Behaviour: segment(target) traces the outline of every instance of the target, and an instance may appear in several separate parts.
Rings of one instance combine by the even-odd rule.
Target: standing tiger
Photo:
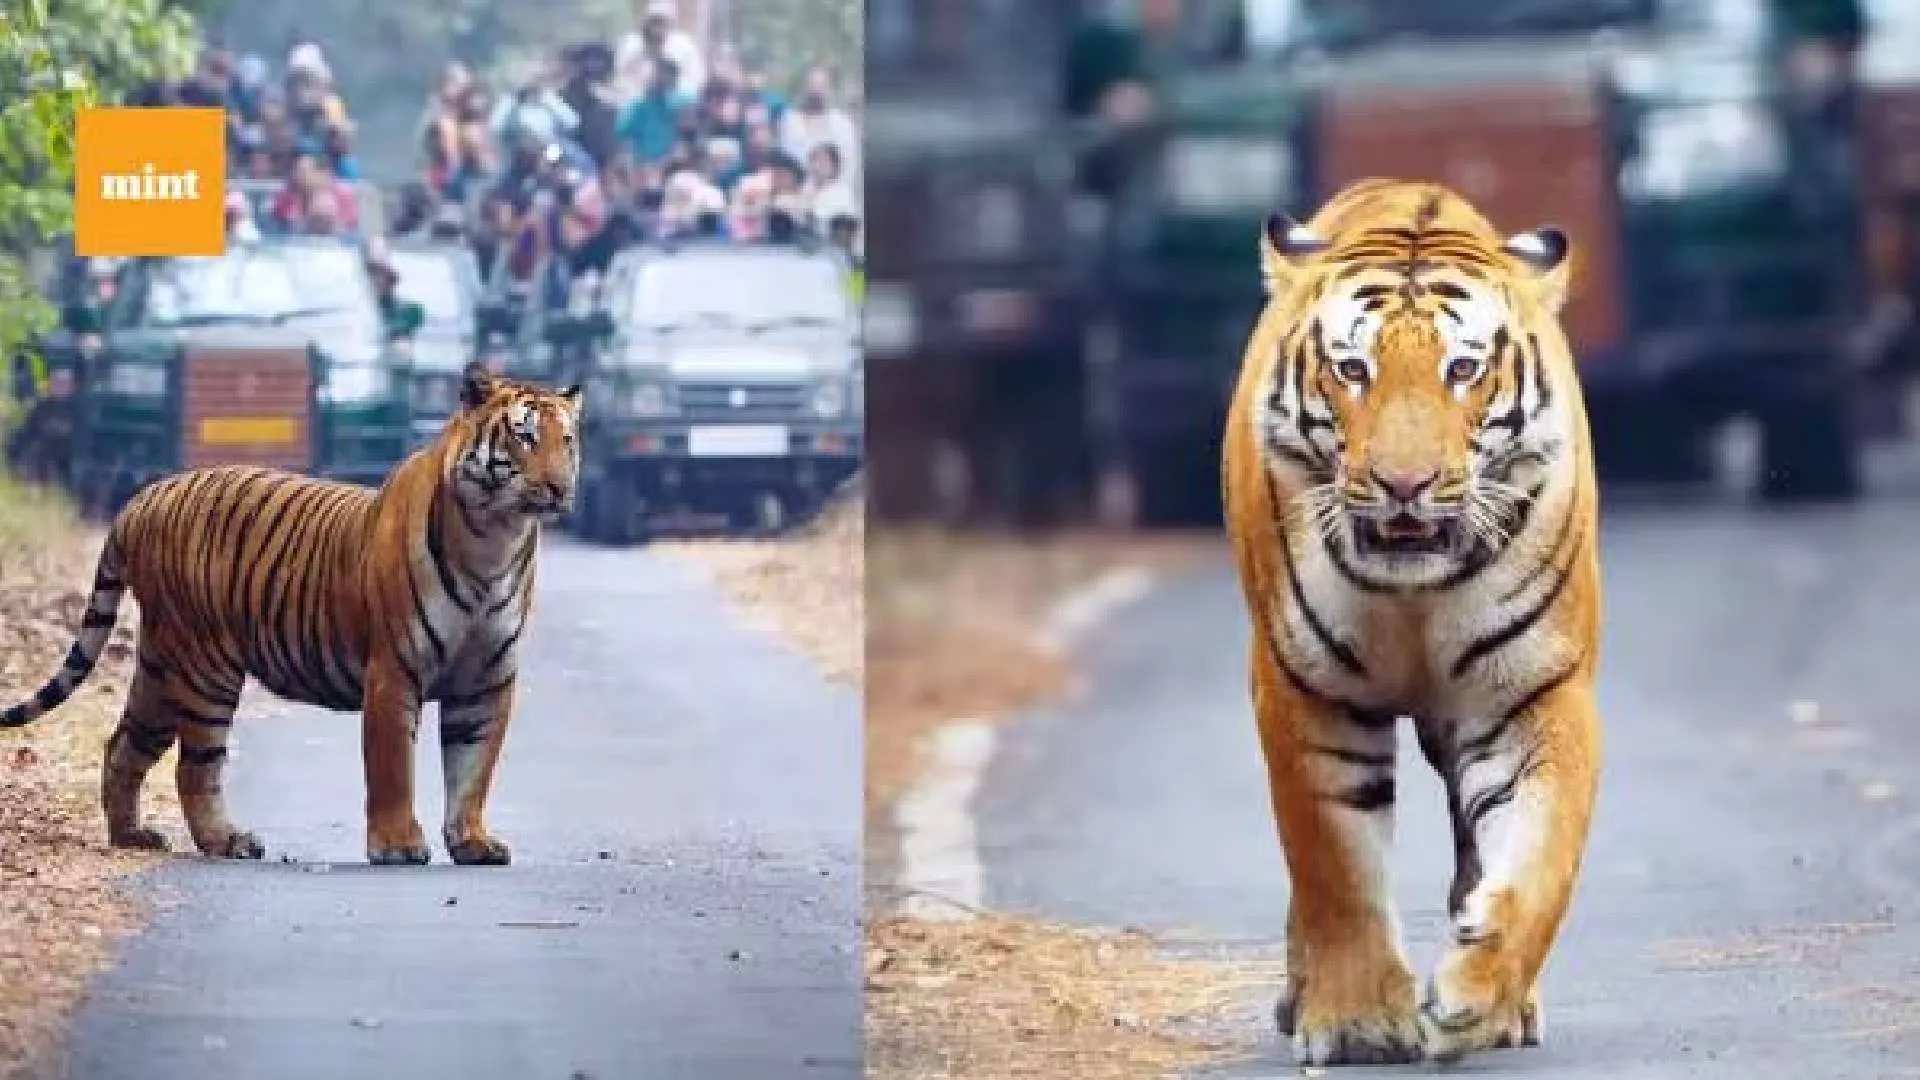
[[[455,863],[505,865],[510,849],[486,829],[482,812],[511,714],[517,671],[517,645],[531,608],[539,525],[570,506],[578,469],[579,388],[556,392],[495,377],[477,364],[463,374],[462,405],[436,441],[408,457],[379,490],[237,465],[179,473],[144,487],[115,518],[98,563],[90,603],[64,667],[29,701],[0,714],[0,728],[28,724],[66,700],[95,666],[128,588],[141,606],[136,668],[124,713],[106,746],[101,795],[112,844],[162,850],[166,840],[140,821],[139,791],[150,768],[178,739],[177,786],[194,844],[204,854],[257,860],[264,853],[259,839],[230,822],[221,788],[229,729],[247,676],[284,698],[341,711],[362,710],[368,858],[374,864],[426,864],[431,854],[413,808],[413,745],[422,706],[438,700],[446,798],[443,839]]]
[[[1542,1015],[1535,983],[1570,900],[1595,801],[1600,737],[1594,685],[1600,615],[1596,483],[1577,373],[1558,319],[1570,283],[1569,239],[1550,226],[1504,238],[1463,198],[1435,184],[1372,180],[1349,186],[1304,226],[1277,214],[1264,225],[1260,254],[1268,299],[1247,347],[1226,430],[1223,474],[1229,533],[1254,632],[1251,688],[1291,889],[1287,928],[1289,976],[1276,1015],[1302,1064],[1451,1060],[1473,1049],[1538,1043]],[[1387,866],[1395,798],[1396,722],[1410,716],[1423,754],[1445,783],[1455,848],[1450,941],[1424,994],[1418,994],[1399,936]]]

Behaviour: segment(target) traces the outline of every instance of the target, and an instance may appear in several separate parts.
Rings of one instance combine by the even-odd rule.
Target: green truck
[[[1910,337],[1906,281],[1870,258],[1859,127],[1845,83],[1797,77],[1785,60],[1807,32],[1766,0],[1488,0],[1470,5],[1408,0],[1196,0],[1143,42],[1140,76],[1154,94],[1154,117],[1128,137],[1146,147],[1109,198],[1099,260],[1105,270],[1089,361],[1094,396],[1111,402],[1093,434],[1110,512],[1144,523],[1200,519],[1218,514],[1217,451],[1227,398],[1261,294],[1252,252],[1263,215],[1279,209],[1303,218],[1347,183],[1370,176],[1441,180],[1511,230],[1549,222],[1567,229],[1581,248],[1579,291],[1564,318],[1587,388],[1604,471],[1651,478],[1698,478],[1710,468],[1709,435],[1727,417],[1750,416],[1761,430],[1760,492],[1772,496],[1847,497],[1858,491],[1863,401],[1905,375]],[[1085,49],[1114,38],[1111,26],[1080,38]]]
[[[1083,352],[1086,272],[1071,197],[1071,127],[1061,100],[1057,64],[1070,26],[1066,5],[1038,0],[988,0],[959,4],[872,0],[867,7],[864,185],[870,244],[865,301],[865,349],[872,375],[870,506],[878,517],[1007,518],[1030,521],[1062,515],[1085,488]]]
[[[71,420],[69,480],[88,511],[110,514],[144,483],[172,471],[217,464],[252,463],[377,485],[408,450],[409,404],[405,367],[395,345],[417,330],[422,312],[408,305],[394,321],[383,319],[358,245],[344,239],[291,237],[235,245],[218,257],[135,259],[122,264],[101,304],[71,304],[64,310],[64,333],[43,351],[57,384],[71,386],[62,400]]]

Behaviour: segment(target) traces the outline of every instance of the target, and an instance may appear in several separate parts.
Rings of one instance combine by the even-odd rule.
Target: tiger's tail
[[[92,672],[111,635],[126,588],[122,575],[123,556],[116,530],[106,543],[97,564],[92,593],[77,636],[60,670],[30,698],[0,713],[0,728],[22,727],[37,720],[66,701]]]

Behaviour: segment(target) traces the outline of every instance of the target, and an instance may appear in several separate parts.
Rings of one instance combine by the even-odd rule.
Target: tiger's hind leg
[[[1310,697],[1291,684],[1262,650],[1255,655],[1255,704],[1268,769],[1273,805],[1291,881],[1287,949],[1289,973],[1275,1017],[1302,1065],[1409,1063],[1420,1059],[1423,1050],[1415,981],[1402,950],[1387,870],[1395,792],[1393,719],[1359,714],[1331,702]]]
[[[148,773],[176,742],[178,720],[165,703],[160,670],[143,655],[131,681],[128,698],[119,722],[106,742],[101,779],[101,797],[110,844],[115,847],[165,851],[169,845],[163,834],[143,824],[139,797]]]
[[[1454,1060],[1470,1051],[1515,1043],[1538,1043],[1542,1018],[1536,983],[1570,901],[1585,846],[1597,781],[1598,721],[1591,678],[1582,672],[1546,691],[1515,714],[1478,731],[1463,732],[1450,766],[1463,818],[1481,858],[1480,877],[1462,895],[1453,918],[1453,940],[1440,961],[1422,1007],[1429,1055],[1439,1061]]]
[[[227,744],[238,695],[228,702],[203,701],[191,711],[181,711],[179,755],[176,766],[176,784],[185,817],[197,848],[207,856],[241,859],[262,859],[265,847],[254,833],[236,828],[228,816],[223,791],[223,774],[228,752]]]

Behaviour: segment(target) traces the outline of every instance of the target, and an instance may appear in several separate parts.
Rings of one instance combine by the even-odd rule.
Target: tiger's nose
[[[1383,471],[1377,468],[1371,468],[1372,481],[1392,499],[1401,503],[1411,503],[1435,484],[1440,476],[1440,469],[1392,470]]]

